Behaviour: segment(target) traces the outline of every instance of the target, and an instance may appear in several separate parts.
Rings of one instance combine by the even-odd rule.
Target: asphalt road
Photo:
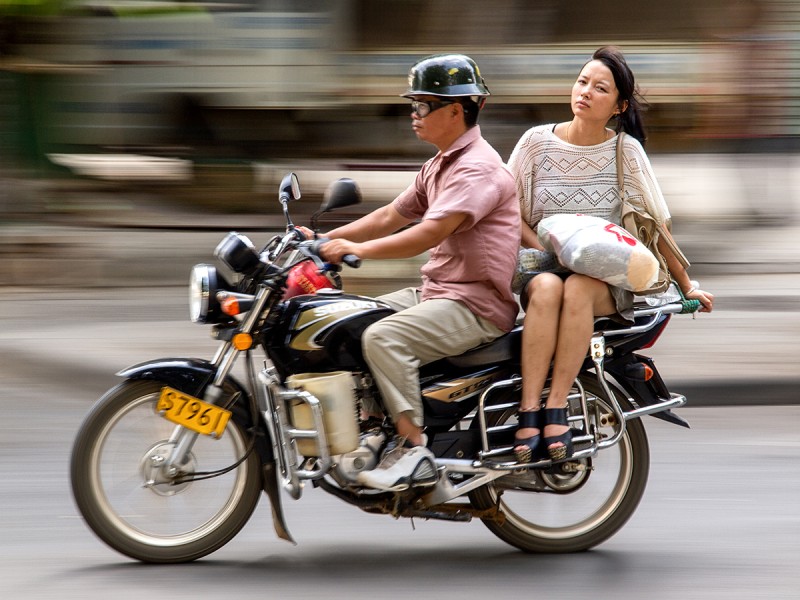
[[[114,371],[134,362],[169,355],[209,356],[215,347],[204,328],[187,322],[184,289],[160,288],[61,291],[17,288],[0,291],[0,367],[3,389],[0,429],[0,558],[2,598],[189,598],[251,594],[266,598],[312,598],[501,597],[697,598],[709,599],[796,598],[800,579],[800,454],[800,405],[702,406],[702,400],[679,412],[693,424],[689,431],[647,417],[652,459],[649,488],[635,516],[615,537],[593,551],[573,556],[526,556],[496,539],[478,521],[468,524],[400,520],[363,514],[318,490],[308,489],[299,502],[284,498],[289,528],[298,543],[297,547],[275,538],[265,498],[248,526],[228,546],[195,564],[164,567],[138,565],[106,547],[86,528],[71,499],[67,470],[74,433],[93,400],[116,381]],[[739,383],[766,378],[790,327],[798,325],[796,312],[784,311],[782,325],[763,319],[744,329],[744,337],[765,357],[746,373],[743,341],[737,339],[734,325],[752,317],[752,308],[742,295],[724,311],[674,323],[655,349],[662,370],[692,385],[700,386],[725,359],[738,361]],[[690,327],[694,341],[709,357],[685,350]]]
[[[649,599],[697,598],[727,600],[760,598],[795,599],[800,581],[800,480],[797,476],[799,407],[688,408],[681,412],[694,425],[690,431],[647,419],[653,455],[649,487],[635,516],[617,535],[595,550],[572,556],[529,556],[518,552],[493,537],[479,522],[460,524],[400,520],[364,514],[314,489],[297,501],[285,499],[288,524],[299,545],[292,546],[274,536],[265,499],[241,535],[210,557],[186,566],[143,566],[117,554],[97,541],[77,515],[70,495],[67,468],[72,436],[89,403],[85,387],[42,377],[35,383],[5,385],[1,468],[3,505],[0,573],[5,598],[123,599],[257,596],[263,598],[406,598],[410,594],[430,598],[535,597]]]

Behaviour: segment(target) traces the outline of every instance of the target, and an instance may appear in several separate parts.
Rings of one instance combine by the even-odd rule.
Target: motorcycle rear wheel
[[[176,427],[154,411],[163,383],[155,381],[125,381],[105,394],[92,409],[79,430],[71,455],[71,479],[73,494],[79,510],[89,526],[101,540],[124,555],[148,563],[176,563],[192,561],[217,550],[233,538],[248,521],[257,504],[261,489],[260,461],[253,451],[230,472],[204,480],[191,481],[174,485],[169,482],[148,483],[154,472],[152,465],[169,455],[172,445],[169,439]],[[231,419],[219,440],[200,435],[192,449],[186,474],[215,471],[231,466],[247,453],[249,437],[240,424]]]
[[[470,499],[473,506],[480,509],[490,509],[498,505],[504,518],[499,520],[488,518],[482,521],[496,536],[513,546],[530,553],[567,553],[583,551],[602,543],[613,535],[629,520],[639,503],[645,490],[649,471],[649,447],[644,427],[640,418],[626,421],[625,433],[617,445],[601,451],[591,459],[591,470],[583,474],[584,480],[577,481],[580,474],[574,475],[576,484],[570,488],[568,475],[562,479],[565,484],[560,493],[539,492],[518,488],[503,488],[503,478],[470,492]],[[581,378],[589,403],[598,402],[601,412],[610,413],[610,408],[593,376]],[[490,426],[503,424],[516,417],[514,410],[496,414],[489,422]],[[619,391],[613,390],[624,412],[632,409],[629,402]],[[531,473],[530,477],[558,480],[559,476]]]

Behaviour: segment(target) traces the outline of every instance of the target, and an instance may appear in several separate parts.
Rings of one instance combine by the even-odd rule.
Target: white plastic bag
[[[601,280],[611,285],[632,291],[645,290],[652,286],[658,276],[658,261],[648,249],[623,228],[601,218],[579,214],[562,214],[544,218],[538,225],[538,238],[544,248],[556,254],[561,264],[576,273],[584,274]]]

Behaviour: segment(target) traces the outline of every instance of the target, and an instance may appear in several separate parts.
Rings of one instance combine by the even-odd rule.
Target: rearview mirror
[[[360,191],[356,182],[349,178],[341,178],[331,183],[325,192],[322,203],[318,212],[320,213],[329,211],[335,209],[353,205],[360,203],[361,199]]]
[[[289,173],[282,179],[279,190],[279,201],[284,204],[291,200],[297,200],[301,198],[301,194],[299,185],[299,181],[295,173]]]
[[[340,178],[329,185],[324,194],[320,208],[311,216],[311,226],[314,231],[317,231],[318,220],[319,216],[326,212],[336,209],[357,204],[361,202],[361,194],[356,182],[349,178]]]

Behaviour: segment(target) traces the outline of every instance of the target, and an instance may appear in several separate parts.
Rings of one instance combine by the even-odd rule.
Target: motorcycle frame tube
[[[598,450],[610,447],[618,443],[625,433],[625,427],[626,419],[614,393],[610,389],[605,376],[604,361],[606,353],[605,339],[603,335],[596,335],[591,338],[590,345],[590,350],[591,358],[595,366],[596,379],[604,392],[619,425],[614,435],[597,443]]]
[[[258,376],[265,403],[262,409],[272,443],[274,455],[277,461],[282,486],[291,497],[298,500],[302,494],[302,480],[320,479],[327,474],[333,463],[328,447],[321,404],[318,398],[308,392],[300,390],[288,390],[282,387],[278,379],[266,368]],[[308,405],[312,415],[314,429],[303,430],[292,427],[288,421],[288,403],[294,400],[300,400]],[[300,469],[297,463],[297,454],[292,443],[294,439],[313,439],[319,452],[314,469]]]
[[[658,325],[664,315],[680,313],[683,309],[680,304],[673,303],[659,307],[636,309],[635,316],[651,316],[652,318],[646,323],[625,328],[595,332],[590,343],[590,358],[595,367],[598,383],[605,392],[615,414],[621,425],[621,431],[611,439],[603,441],[601,447],[608,447],[616,443],[624,434],[624,422],[630,418],[636,418],[640,415],[657,413],[680,405],[674,395],[669,400],[658,398],[662,402],[648,403],[647,411],[639,410],[624,414],[606,381],[604,366],[606,351],[605,337],[611,336],[632,335],[649,331]],[[502,388],[521,385],[522,378],[518,376],[494,383],[484,390],[479,399],[478,413],[483,451],[480,456],[490,456],[485,412],[486,398],[494,391]],[[588,413],[583,390],[579,383],[585,431],[589,431]]]
[[[462,461],[454,459],[446,462],[460,465],[464,462],[469,463],[472,469],[480,469],[477,472],[460,470],[458,472],[473,474],[487,469],[493,472],[501,472],[518,470],[522,468],[544,468],[552,466],[552,461],[547,458],[536,462],[521,464],[515,461],[501,463],[493,462],[484,462],[484,460],[497,456],[506,455],[511,451],[511,447],[489,450],[488,429],[486,421],[486,412],[493,410],[505,410],[515,407],[518,403],[507,403],[486,407],[486,398],[495,390],[508,387],[521,385],[522,379],[519,375],[509,379],[497,382],[488,387],[481,395],[477,409],[483,450],[478,453],[479,459],[474,461]],[[573,453],[571,459],[580,459],[592,457],[597,453],[599,446],[591,435],[573,437],[573,442],[592,442],[591,447]],[[580,382],[576,380],[579,391],[577,395],[580,399],[582,416],[569,416],[569,421],[583,421],[585,429],[589,432],[588,419],[588,409],[585,393]],[[443,459],[437,459],[438,465]]]
[[[571,459],[579,459],[591,457],[601,450],[608,448],[618,443],[624,435],[626,421],[646,415],[653,414],[681,406],[686,402],[685,397],[678,394],[671,394],[669,399],[659,398],[654,401],[648,400],[647,406],[624,413],[617,400],[616,395],[611,389],[605,375],[604,363],[606,355],[605,337],[602,333],[593,335],[590,344],[590,357],[594,365],[596,378],[613,412],[615,420],[619,424],[613,436],[600,441],[594,440],[590,435],[582,436],[573,441],[592,441],[592,447],[574,452]],[[473,468],[488,468],[492,470],[505,471],[531,467],[546,467],[551,465],[551,461],[546,459],[538,462],[521,465],[517,463],[483,463],[484,459],[506,454],[508,449],[489,450],[488,433],[486,418],[486,400],[491,393],[498,389],[521,385],[522,380],[519,375],[509,379],[497,382],[488,387],[480,396],[477,410],[483,451],[479,453],[480,459],[472,463]],[[576,419],[584,421],[584,430],[589,431],[589,417],[585,393],[579,380],[576,380],[580,397],[582,416]],[[647,313],[654,314],[654,318],[645,325],[622,330],[623,333],[632,332],[636,333],[649,330],[657,324],[661,316],[661,309],[655,309]],[[506,404],[495,408],[510,409],[514,404]],[[621,392],[627,397],[627,393]]]
[[[429,494],[425,495],[422,499],[426,506],[433,506],[444,503],[464,495],[473,490],[506,475],[506,470],[496,469],[486,466],[480,466],[470,459],[446,459],[436,458],[437,468],[443,468],[437,484]],[[448,476],[448,473],[456,473],[470,476],[460,483],[454,485]],[[517,464],[516,469],[521,468]]]

